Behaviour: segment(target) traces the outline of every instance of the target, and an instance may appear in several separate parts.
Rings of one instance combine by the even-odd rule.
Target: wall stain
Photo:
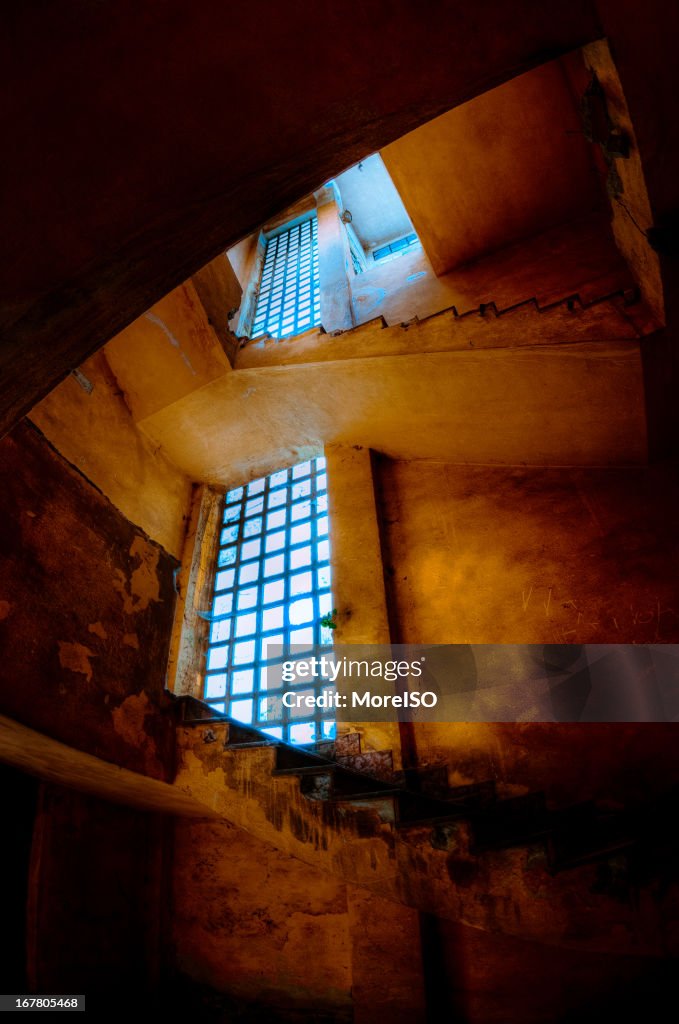
[[[9,616],[11,608],[11,603],[5,600],[0,600],[0,621],[4,620]]]
[[[128,582],[122,570],[117,569],[113,579],[113,588],[122,595],[124,611],[128,614],[135,614],[146,609],[151,602],[161,602],[159,579],[157,573],[160,552],[158,547],[152,544],[142,537],[136,536],[130,548],[130,555],[139,559],[139,565],[133,571]]]
[[[92,680],[92,668],[89,658],[96,657],[96,653],[85,646],[78,643],[58,641],[59,649],[59,660],[61,667],[69,670],[73,672],[83,674],[88,682]]]
[[[148,737],[145,731],[145,717],[151,710],[147,695],[143,692],[137,695],[130,695],[116,708],[112,712],[113,726],[116,733],[127,742],[134,746],[140,747],[148,742]]]
[[[104,640],[108,639],[108,635],[101,621],[97,621],[88,625],[88,632],[97,636]]]
[[[189,358],[179,342],[172,333],[165,323],[154,313],[147,311],[143,316],[155,325],[158,326],[168,339],[173,347],[177,349],[183,361],[193,375],[195,376],[196,372],[191,363]]]

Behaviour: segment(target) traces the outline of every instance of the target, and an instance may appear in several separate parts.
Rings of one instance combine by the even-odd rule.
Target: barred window
[[[335,722],[332,713],[321,709],[290,709],[283,706],[280,673],[266,671],[291,651],[332,645],[332,631],[319,621],[332,610],[326,468],[325,458],[318,457],[229,491],[225,496],[214,586],[203,698],[218,710],[279,739],[294,743],[312,743],[335,736]]]
[[[315,214],[300,223],[291,225],[268,239],[265,252],[264,261],[252,332],[253,338],[267,332],[274,337],[282,338],[304,332],[320,324],[320,307],[317,234],[317,219]]]
[[[420,247],[420,242],[418,237],[415,233],[411,233],[390,243],[379,247],[373,250],[372,254],[374,262],[387,262],[415,249]]]

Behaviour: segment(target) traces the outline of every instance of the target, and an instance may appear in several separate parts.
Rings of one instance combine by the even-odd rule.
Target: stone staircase
[[[583,939],[571,940],[569,934],[587,935],[585,949],[665,955],[670,927],[666,907],[652,896],[664,872],[670,872],[679,847],[679,793],[670,792],[639,807],[610,809],[590,801],[562,808],[551,807],[541,791],[503,798],[492,779],[449,788],[445,765],[394,772],[389,751],[361,751],[359,734],[342,735],[336,742],[301,748],[274,740],[251,728],[212,713],[212,709],[191,698],[183,698],[183,724],[178,731],[180,756],[176,784],[234,823],[299,858],[386,897],[473,926],[554,944],[583,947]]]
[[[316,360],[354,358],[360,356],[464,350],[471,348],[494,348],[627,339],[637,339],[656,330],[657,326],[635,286],[615,290],[586,301],[577,292],[542,305],[533,297],[501,309],[492,300],[467,309],[452,305],[420,318],[416,316],[402,323],[389,324],[381,315],[349,329],[328,332],[321,326],[287,339],[279,339],[266,334],[254,338],[240,337],[233,367],[240,369],[284,362],[288,364]]]

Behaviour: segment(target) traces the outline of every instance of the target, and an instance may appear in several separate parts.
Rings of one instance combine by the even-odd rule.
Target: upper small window
[[[372,257],[375,262],[387,262],[404,254],[420,246],[420,242],[416,233],[411,233],[390,243],[379,247],[372,251]]]
[[[252,338],[267,332],[274,337],[283,338],[307,331],[320,323],[320,306],[317,231],[317,220],[315,212],[311,217],[287,227],[267,239],[263,268],[252,331]]]

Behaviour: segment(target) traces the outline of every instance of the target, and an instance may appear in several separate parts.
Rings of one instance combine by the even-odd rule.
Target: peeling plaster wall
[[[71,375],[32,410],[30,418],[53,445],[129,519],[176,557],[180,555],[190,497],[190,482],[145,435],[136,429],[125,395],[108,362],[105,352],[99,352],[81,366],[81,371],[94,387],[88,394]]]
[[[68,744],[125,767],[159,778],[167,778],[171,767],[173,722],[163,685],[175,597],[172,580],[176,561],[123,517],[110,502],[59,456],[35,429],[23,423],[0,442],[0,613],[0,712]]]
[[[378,463],[390,605],[398,642],[471,643],[679,643],[679,609],[676,598],[679,545],[676,532],[679,491],[675,471],[667,466],[634,470],[507,469],[382,460]],[[636,799],[679,782],[679,770],[673,753],[676,727],[671,724],[546,724],[417,724],[414,739],[420,761],[447,761],[452,784],[495,777],[508,793],[545,788],[550,799],[565,803],[594,796],[615,800]]]
[[[248,1020],[298,1020],[297,1012],[318,1021],[348,1024],[353,1020],[351,1000],[351,946],[346,887],[330,875],[324,875],[284,853],[225,823],[176,822],[173,864],[173,937],[175,964],[194,1000],[204,997],[213,1005],[219,1000],[234,1013],[239,1009]]]

